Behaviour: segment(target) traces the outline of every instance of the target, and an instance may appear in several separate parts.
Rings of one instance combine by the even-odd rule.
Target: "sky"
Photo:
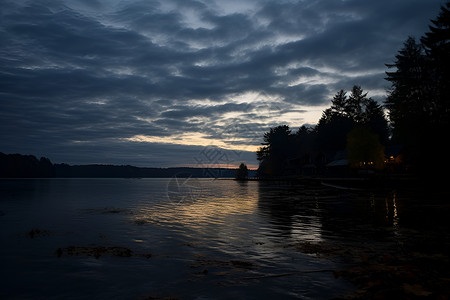
[[[146,167],[236,167],[243,161],[253,168],[257,167],[256,151],[263,141],[263,134],[272,127],[287,124],[294,130],[303,125],[315,125],[337,91],[359,85],[381,104],[390,85],[385,79],[386,63],[392,63],[408,36],[420,38],[437,15],[444,0],[228,0],[41,0],[1,0],[0,13],[0,152],[28,154],[48,157],[53,163],[132,165]]]

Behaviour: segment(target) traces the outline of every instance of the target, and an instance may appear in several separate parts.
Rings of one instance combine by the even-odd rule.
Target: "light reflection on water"
[[[195,193],[186,195],[193,189],[175,189],[170,179],[61,179],[57,180],[0,180],[0,244],[0,264],[8,276],[0,295],[7,298],[62,298],[95,295],[99,298],[134,298],[147,295],[158,297],[177,297],[181,299],[280,298],[327,299],[340,294],[350,287],[344,280],[335,278],[328,272],[255,280],[246,278],[307,270],[338,269],[337,263],[302,253],[294,246],[300,242],[341,241],[364,241],[368,239],[405,239],[404,229],[415,225],[419,220],[411,198],[394,192],[381,195],[370,193],[352,194],[322,187],[306,188],[285,183],[247,182],[201,179],[195,180]],[[70,246],[119,246],[131,249],[135,255],[128,258],[107,256],[97,259],[87,256],[55,256],[56,249]],[[27,235],[33,229],[40,229],[46,233],[32,238]]]
[[[212,238],[219,241],[236,238],[244,234],[247,234],[252,225],[252,218],[255,214],[257,207],[258,198],[256,193],[255,184],[251,187],[240,187],[236,190],[232,190],[226,189],[230,182],[222,181],[217,181],[213,182],[204,180],[202,192],[195,201],[183,202],[179,204],[171,202],[166,199],[161,199],[155,203],[152,201],[142,201],[135,209],[135,213],[132,217],[135,223],[143,225],[148,223],[163,226],[169,226],[173,229],[208,239]]]

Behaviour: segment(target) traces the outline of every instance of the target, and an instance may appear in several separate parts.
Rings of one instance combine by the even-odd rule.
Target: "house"
[[[326,175],[332,177],[345,177],[349,175],[349,163],[347,157],[348,155],[346,150],[337,151],[333,158],[333,160],[326,165]]]
[[[326,164],[328,160],[326,156],[323,152],[312,151],[307,153],[288,160],[288,169],[290,174],[294,175],[311,176],[318,175],[322,175],[325,169]]]

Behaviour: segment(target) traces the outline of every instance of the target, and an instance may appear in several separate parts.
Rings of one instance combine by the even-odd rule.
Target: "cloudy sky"
[[[235,166],[242,160],[252,166],[257,166],[255,151],[262,141],[263,133],[273,126],[286,124],[295,129],[304,124],[315,124],[336,92],[341,89],[349,90],[354,85],[360,85],[375,99],[382,101],[390,84],[384,80],[385,63],[390,63],[408,36],[420,37],[428,29],[429,21],[437,16],[443,0],[214,0],[28,0],[2,0],[0,11],[0,152],[30,154],[49,157],[52,161],[73,164],[104,163],[162,167],[187,165],[200,167],[208,165]]]

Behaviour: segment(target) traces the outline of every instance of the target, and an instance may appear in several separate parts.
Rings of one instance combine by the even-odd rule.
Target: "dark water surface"
[[[424,247],[438,255],[447,249],[449,243],[447,222],[449,207],[439,195],[431,197],[427,194],[394,191],[349,193],[328,188],[293,186],[286,183],[238,182],[231,180],[181,179],[29,179],[27,180],[0,180],[0,298],[5,299],[159,299],[305,299],[328,299],[344,295],[355,288],[354,284],[333,272],[344,268],[345,261],[331,256],[318,255],[304,246],[331,243],[375,247],[379,245],[401,254],[405,247]]]

